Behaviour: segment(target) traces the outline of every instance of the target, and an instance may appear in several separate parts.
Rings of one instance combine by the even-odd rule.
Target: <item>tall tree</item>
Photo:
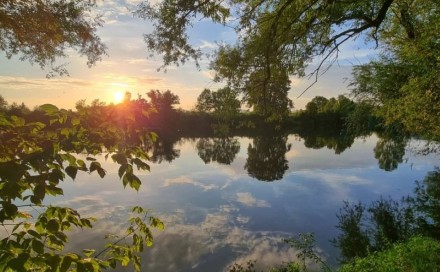
[[[54,0],[38,0],[34,1],[18,0],[5,0],[0,2],[0,50],[4,52],[9,59],[16,54],[23,60],[38,64],[42,68],[50,68],[48,76],[68,73],[64,65],[56,65],[56,60],[67,56],[67,49],[73,49],[81,55],[87,57],[87,64],[91,66],[101,59],[102,55],[106,53],[106,47],[101,41],[96,32],[103,22],[93,9],[96,5],[96,0],[80,0],[76,1]]]
[[[241,104],[238,98],[238,93],[230,88],[226,86],[225,88],[221,88],[216,91],[212,91],[208,89],[204,89],[197,99],[196,109],[203,112],[209,112],[226,117],[230,117],[236,114],[240,111]]]
[[[178,96],[174,94],[169,90],[162,92],[158,90],[152,90],[146,94],[149,98],[152,105],[158,112],[163,113],[168,113],[174,110],[174,105],[176,105],[180,104],[180,100]]]
[[[318,64],[311,74],[316,80],[337,58],[343,44],[354,39],[376,42],[384,54],[381,58],[358,68],[355,72],[354,86],[356,93],[368,96],[383,107],[380,113],[388,123],[402,121],[408,129],[418,132],[430,133],[429,137],[440,137],[439,127],[440,103],[438,56],[440,52],[438,30],[440,26],[439,1],[419,0],[366,0],[330,1],[310,0],[251,1],[237,0],[225,2],[221,0],[205,1],[165,0],[157,4],[151,4],[148,0],[139,6],[137,16],[154,21],[154,31],[145,36],[150,50],[164,55],[164,65],[183,63],[191,58],[198,60],[202,53],[189,42],[190,38],[186,31],[193,21],[205,17],[217,23],[229,24],[237,31],[237,44],[221,46],[217,52],[212,66],[220,79],[224,79],[232,86],[236,83],[245,84],[249,82],[255,84],[254,76],[263,82],[263,88],[256,92],[262,97],[267,97],[271,82],[279,82],[280,75],[290,75],[305,76],[305,69],[313,59],[318,58]]]

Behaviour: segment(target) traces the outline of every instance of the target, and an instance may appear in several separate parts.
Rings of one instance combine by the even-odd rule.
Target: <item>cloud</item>
[[[54,85],[58,86],[63,85],[78,86],[80,87],[89,86],[92,84],[88,81],[79,79],[66,78],[50,79],[36,79],[20,77],[0,76],[0,85],[7,85],[8,87],[12,87],[16,86],[20,88],[26,86],[48,86],[49,82],[51,86]]]
[[[309,178],[315,180],[323,181],[325,183],[329,185],[362,185],[369,184],[372,182],[368,180],[358,177],[359,176],[344,174],[330,173],[327,171],[303,171],[305,172],[301,172],[301,176]]]
[[[161,187],[168,187],[172,185],[181,184],[187,184],[202,188],[205,191],[214,189],[218,189],[218,186],[211,184],[207,185],[196,181],[187,176],[183,176],[173,179],[169,179],[165,180],[164,185]]]
[[[202,40],[200,45],[199,46],[200,49],[206,49],[204,48],[211,49],[215,49],[219,46],[215,43],[204,40]]]
[[[269,207],[271,206],[267,201],[263,200],[258,200],[251,195],[251,194],[247,192],[248,193],[239,193],[235,194],[237,195],[236,201],[246,206],[253,207]]]

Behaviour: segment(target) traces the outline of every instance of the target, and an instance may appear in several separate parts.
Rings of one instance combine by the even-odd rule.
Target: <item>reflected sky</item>
[[[353,202],[377,200],[380,196],[399,198],[412,192],[415,180],[420,180],[439,163],[438,157],[417,155],[407,151],[401,164],[393,171],[385,171],[379,168],[373,151],[378,139],[374,136],[356,140],[350,148],[337,156],[332,149],[307,149],[302,139],[291,134],[287,139],[288,148],[285,155],[288,167],[281,179],[270,182],[263,181],[250,177],[245,167],[248,157],[248,146],[255,144],[252,138],[235,138],[241,145],[230,165],[211,161],[207,163],[198,155],[197,140],[182,140],[174,148],[180,150],[180,156],[170,163],[151,164],[151,172],[139,173],[143,183],[138,193],[128,187],[124,190],[117,174],[116,164],[102,160],[102,167],[108,171],[106,177],[101,179],[95,175],[79,173],[76,180],[63,182],[64,196],[46,201],[59,205],[64,205],[77,209],[84,216],[93,216],[99,219],[92,230],[73,232],[68,249],[77,250],[94,246],[99,247],[106,241],[101,240],[106,233],[121,233],[131,207],[137,205],[148,208],[167,225],[162,232],[154,231],[154,246],[143,253],[143,271],[221,271],[236,262],[244,263],[248,260],[258,260],[258,265],[263,268],[296,258],[296,251],[283,244],[282,239],[302,232],[314,232],[319,252],[331,264],[335,264],[339,251],[328,242],[338,234],[336,227],[337,221],[336,215],[345,200]]]

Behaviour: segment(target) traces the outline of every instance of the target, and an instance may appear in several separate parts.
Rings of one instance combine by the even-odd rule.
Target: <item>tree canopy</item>
[[[101,41],[96,32],[103,22],[98,15],[94,15],[93,9],[96,5],[95,0],[66,1],[62,0],[39,0],[35,1],[17,0],[6,0],[0,2],[0,50],[4,52],[8,58],[18,54],[20,60],[27,60],[32,64],[36,63],[42,68],[50,68],[48,76],[68,73],[64,65],[57,65],[56,60],[67,56],[67,49],[73,49],[81,55],[87,57],[87,65],[91,66],[101,59],[102,55],[106,53],[106,47]]]
[[[289,86],[288,76],[306,76],[305,69],[314,60],[318,59],[318,64],[309,75],[317,79],[337,60],[342,44],[356,39],[375,42],[382,53],[381,57],[355,69],[353,85],[355,93],[371,98],[384,108],[379,112],[388,123],[400,121],[409,129],[418,132],[430,130],[433,137],[440,135],[438,118],[440,111],[438,78],[439,32],[439,1],[417,0],[376,0],[320,1],[287,0],[273,1],[268,0],[254,1],[233,0],[229,1],[216,0],[206,1],[165,0],[160,2],[146,1],[141,4],[136,13],[139,17],[154,21],[154,30],[144,36],[148,47],[152,51],[163,55],[164,65],[181,64],[193,58],[198,63],[202,50],[192,45],[187,31],[194,21],[202,17],[231,27],[237,32],[237,40],[235,44],[222,44],[215,53],[211,66],[217,73],[216,79],[226,81],[229,85],[241,90],[250,105],[264,109],[270,104],[269,93],[274,92],[280,102],[275,105],[286,108],[289,104],[287,93]],[[416,110],[424,105],[421,111]]]

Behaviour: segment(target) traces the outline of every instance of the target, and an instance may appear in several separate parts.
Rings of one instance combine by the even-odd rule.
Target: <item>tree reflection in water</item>
[[[221,138],[203,138],[199,139],[196,145],[197,150],[198,154],[205,164],[212,162],[219,162],[217,163],[228,165],[232,163],[240,149],[240,144],[237,138],[229,137],[225,137]]]
[[[176,159],[180,157],[180,150],[175,148],[178,138],[161,135],[155,142],[153,142],[150,148],[151,155],[150,160],[155,163],[161,163],[162,161],[171,162]]]
[[[374,149],[375,158],[377,159],[380,168],[386,171],[391,171],[396,169],[399,164],[403,162],[403,157],[405,154],[405,149],[409,140],[408,138],[402,135],[389,135],[385,134],[383,135],[379,135],[380,138],[376,144],[376,146]]]
[[[248,150],[248,157],[244,167],[248,172],[249,176],[253,177],[259,180],[268,181],[281,180],[288,167],[288,162],[285,155],[291,148],[291,144],[287,144],[287,135],[266,135],[253,138],[253,145],[249,143]]]
[[[339,221],[338,227],[342,233],[331,242],[340,249],[341,255],[341,262],[346,263],[352,260],[356,257],[365,257],[371,252],[384,250],[390,247],[393,243],[407,240],[414,235],[423,235],[432,237],[436,239],[440,239],[440,169],[437,168],[433,171],[428,173],[422,182],[416,181],[416,186],[414,190],[414,195],[405,198],[398,202],[391,199],[380,199],[373,202],[368,206],[362,203],[352,204],[345,202],[343,207],[337,216]]]

